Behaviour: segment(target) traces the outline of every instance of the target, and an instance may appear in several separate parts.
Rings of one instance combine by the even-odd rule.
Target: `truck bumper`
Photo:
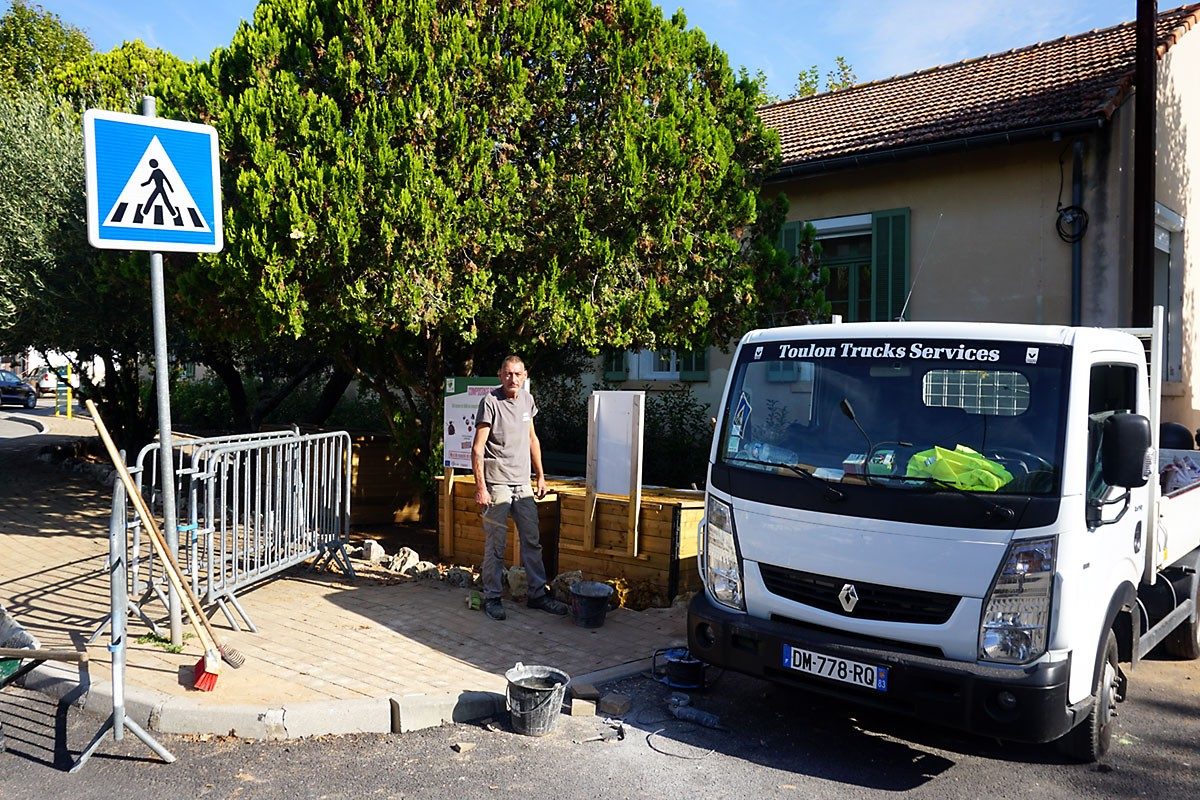
[[[784,684],[907,715],[981,735],[1026,742],[1048,742],[1059,738],[1086,714],[1087,709],[1070,707],[1067,696],[1071,660],[1018,667],[1000,667],[953,661],[915,653],[875,641],[867,642],[852,636],[782,620],[763,620],[715,606],[702,591],[691,600],[688,612],[688,638],[691,655],[710,664]],[[783,654],[785,645],[888,669],[887,691],[878,691],[785,668]]]

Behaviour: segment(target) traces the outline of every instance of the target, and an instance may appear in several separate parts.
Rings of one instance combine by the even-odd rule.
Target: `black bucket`
[[[570,587],[571,600],[570,609],[573,618],[577,626],[588,628],[597,628],[603,625],[613,590],[613,586],[595,581],[578,581]]]
[[[561,713],[566,689],[570,681],[570,676],[560,670],[544,666],[525,666],[518,661],[515,666],[504,674],[508,682],[506,697],[512,726],[515,732],[531,736],[542,736],[550,732]]]

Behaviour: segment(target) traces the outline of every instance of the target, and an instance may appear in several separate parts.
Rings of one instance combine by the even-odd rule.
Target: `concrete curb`
[[[7,421],[23,424],[32,427],[40,434],[46,433],[47,429],[46,425],[36,418],[32,418],[18,415],[11,414],[6,417]]]
[[[405,733],[451,723],[467,722],[505,714],[506,696],[497,692],[466,690],[436,694],[412,694],[374,698],[298,702],[280,707],[245,704],[215,704],[195,698],[174,696],[126,683],[125,692],[125,714],[148,731],[172,734],[206,734],[268,740],[360,733]],[[93,682],[89,673],[74,665],[43,663],[25,677],[23,686],[105,719],[112,712],[112,680]],[[649,671],[653,659],[642,659],[572,677],[572,682],[596,684],[618,680]]]

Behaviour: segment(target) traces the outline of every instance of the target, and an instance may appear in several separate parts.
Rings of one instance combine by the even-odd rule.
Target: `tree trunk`
[[[354,377],[354,373],[336,366],[326,383],[314,409],[310,413],[304,421],[318,426],[323,425],[335,409]]]

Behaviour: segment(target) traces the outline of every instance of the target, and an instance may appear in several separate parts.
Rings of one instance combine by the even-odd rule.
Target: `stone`
[[[445,582],[449,585],[460,588],[470,588],[473,579],[473,576],[470,570],[460,567],[453,567],[445,573]]]
[[[509,588],[510,595],[514,601],[519,602],[525,600],[528,596],[528,582],[524,568],[515,566],[508,569],[505,574],[505,578]]]
[[[418,561],[412,568],[409,574],[413,577],[419,579],[436,579],[440,577],[440,572],[436,564],[428,561]]]
[[[376,541],[369,539],[363,543],[363,559],[372,563],[381,563],[387,556],[385,549]]]
[[[583,579],[582,571],[576,570],[561,573],[551,581],[551,592],[555,598],[563,602],[570,603],[571,601],[570,587]]]
[[[418,553],[410,548],[406,547],[402,547],[392,558],[388,566],[390,571],[396,573],[409,574],[418,564],[422,563]]]
[[[607,716],[622,717],[629,712],[632,706],[632,699],[628,695],[617,693],[609,693],[600,698],[597,708],[599,713]]]
[[[573,698],[570,702],[570,716],[595,716],[596,712],[596,704],[594,701],[577,698]]]
[[[453,750],[458,753],[464,753],[468,752],[476,747],[476,743],[470,742],[457,742],[452,745]]]

